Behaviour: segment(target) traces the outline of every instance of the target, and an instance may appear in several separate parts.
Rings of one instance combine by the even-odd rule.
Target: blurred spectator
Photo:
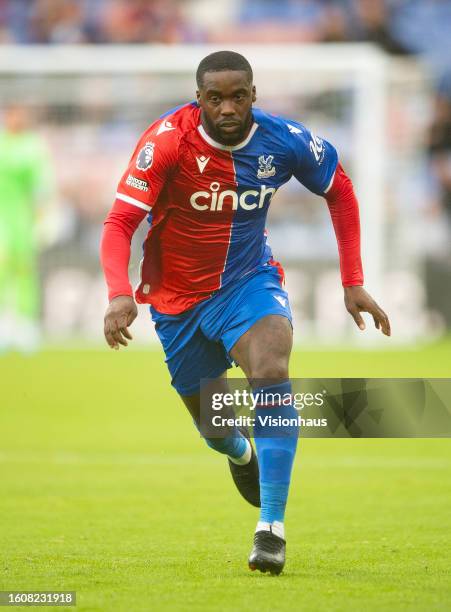
[[[413,52],[398,40],[392,30],[393,14],[393,7],[385,0],[345,0],[340,2],[335,0],[325,2],[322,23],[323,32],[321,39],[324,42],[373,42],[389,54],[405,54]]]
[[[392,0],[394,7],[392,15],[392,30],[397,40],[412,52],[421,54],[429,59],[431,63],[441,71],[451,63],[451,38],[450,34],[451,14],[451,0]]]
[[[321,31],[320,27],[324,8],[322,2],[317,0],[246,0],[238,3],[236,9],[236,23],[226,30],[222,28],[213,33],[212,40],[217,41],[235,40],[243,43],[250,42],[270,43],[279,42],[314,42],[319,40]]]
[[[84,31],[84,17],[82,5],[74,0],[35,0],[31,18],[31,25],[33,33],[33,42],[41,43],[72,44],[87,42],[87,38]]]
[[[29,16],[33,2],[33,0],[17,0],[15,3],[10,0],[0,0],[0,43],[25,43],[30,41],[29,20]]]
[[[259,26],[272,24],[277,25],[282,29],[291,28],[294,24],[298,29],[300,38],[307,39],[313,39],[317,38],[318,27],[323,13],[323,3],[316,0],[249,0],[241,3],[240,22],[246,25]]]
[[[349,19],[347,18],[342,6],[332,2],[330,3],[325,3],[321,21],[321,34],[320,38],[321,42],[348,42],[350,37],[349,24]]]
[[[194,42],[201,38],[197,32],[198,28],[194,27],[188,20],[184,19],[181,9],[181,2],[177,0],[113,0],[104,5],[101,17],[101,29],[104,41],[111,43],[171,43]]]

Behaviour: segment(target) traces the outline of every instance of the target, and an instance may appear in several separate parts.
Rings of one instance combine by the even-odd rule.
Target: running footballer
[[[200,418],[200,379],[217,379],[219,385],[226,385],[225,372],[235,363],[243,369],[254,394],[270,393],[284,397],[291,392],[288,367],[292,341],[292,323],[288,296],[283,287],[283,268],[273,257],[265,232],[266,215],[275,192],[293,176],[315,194],[326,198],[337,240],[345,306],[361,330],[365,327],[360,312],[371,313],[376,327],[389,337],[390,325],[386,314],[363,288],[358,204],[352,186],[339,161],[336,149],[297,121],[283,119],[252,106],[257,98],[251,66],[243,56],[232,51],[220,51],[203,58],[197,70],[197,100],[172,110],[150,125],[139,141],[120,182],[113,207],[105,222],[100,254],[111,300],[105,315],[105,336],[110,347],[117,349],[131,339],[129,328],[137,314],[136,302],[149,304],[151,315],[164,350],[172,383],[202,432]],[[257,419],[268,412],[291,423],[298,413],[293,406],[272,403],[255,407],[254,450],[246,430],[231,429],[222,437],[205,437],[210,448],[227,456],[233,479],[243,497],[260,510],[248,567],[279,574],[285,565],[285,541],[284,516],[298,436],[297,426],[268,427]],[[144,248],[140,283],[134,295],[128,277],[131,237],[146,216],[150,225]]]

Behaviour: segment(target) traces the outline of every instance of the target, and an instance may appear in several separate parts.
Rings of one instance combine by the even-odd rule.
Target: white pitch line
[[[63,451],[54,453],[38,452],[24,452],[6,451],[0,452],[0,463],[48,463],[58,465],[170,465],[205,464],[208,452],[210,461],[214,458],[221,460],[220,454],[211,453],[206,448],[205,453],[195,454],[162,454],[94,453],[67,452]],[[401,458],[377,457],[365,457],[357,456],[322,458],[304,456],[300,455],[299,460],[300,465],[317,469],[382,469],[386,468],[411,470],[416,469],[451,469],[451,461],[445,459],[429,457],[422,458],[405,456]]]

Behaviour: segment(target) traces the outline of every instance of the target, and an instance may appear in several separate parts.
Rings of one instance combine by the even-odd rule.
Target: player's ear
[[[252,102],[255,102],[257,99],[256,93],[256,89],[255,84],[252,88]]]
[[[200,91],[198,90],[196,90],[196,97],[198,104],[200,101]]]

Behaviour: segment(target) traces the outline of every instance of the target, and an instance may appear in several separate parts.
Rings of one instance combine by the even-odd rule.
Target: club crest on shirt
[[[139,152],[136,159],[136,165],[137,169],[144,171],[148,170],[152,165],[153,161],[153,157],[155,145],[153,142],[149,141],[142,148]]]
[[[259,168],[257,174],[257,178],[263,179],[271,177],[276,174],[276,168],[272,164],[274,157],[273,155],[266,156],[262,155],[258,158]]]

